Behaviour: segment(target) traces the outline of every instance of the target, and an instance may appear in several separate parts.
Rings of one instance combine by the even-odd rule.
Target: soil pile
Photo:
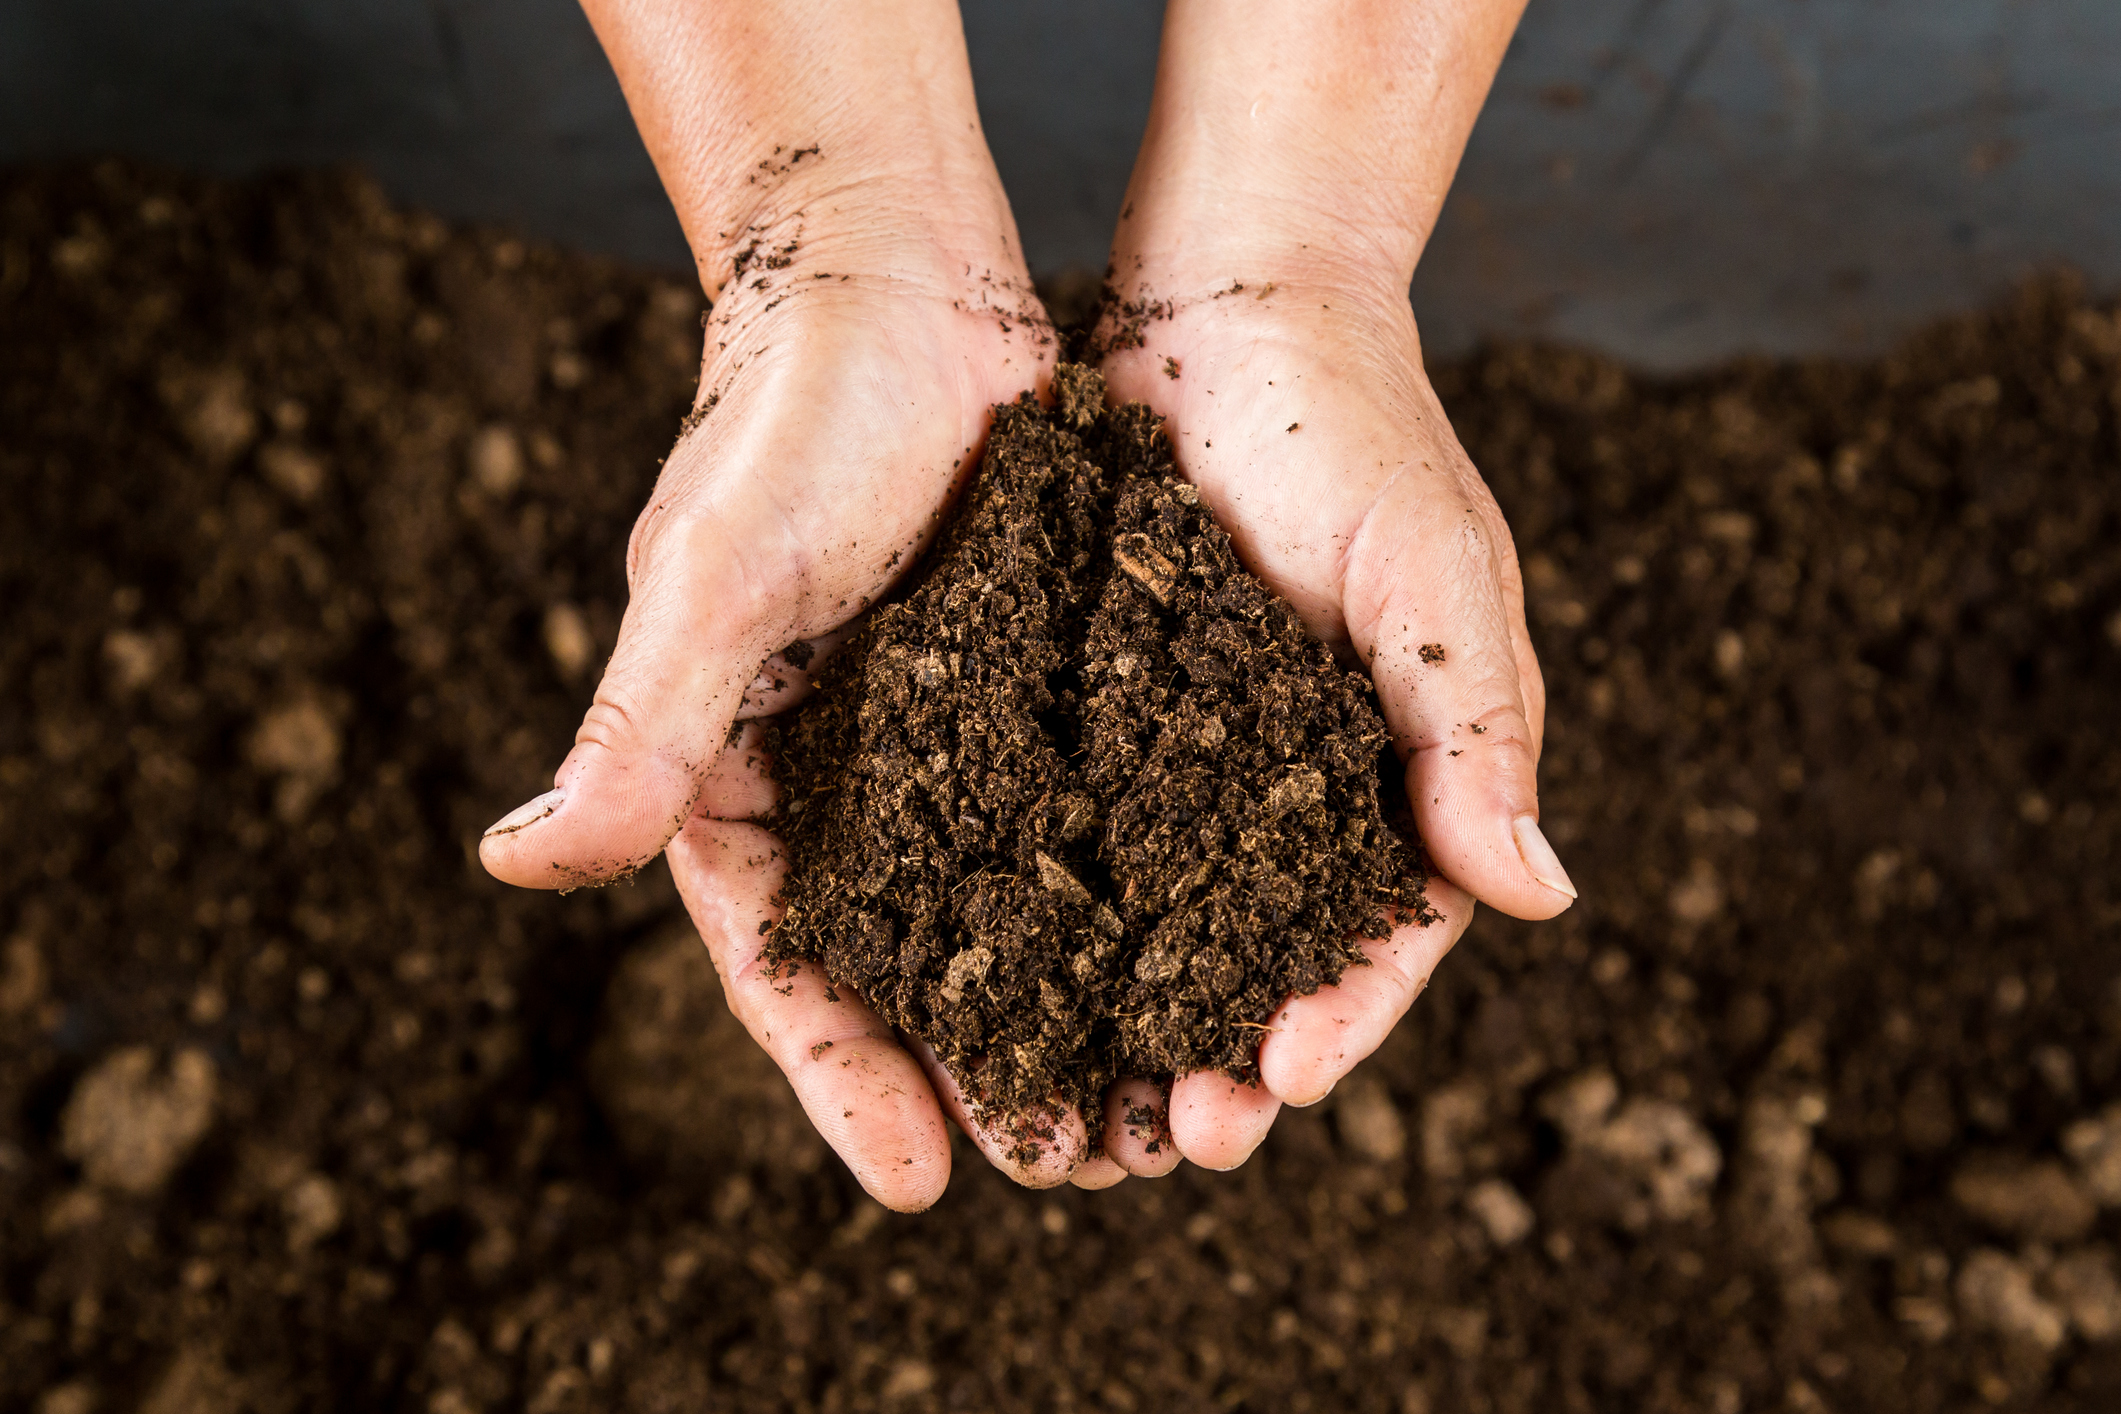
[[[1389,740],[1367,679],[1339,668],[1292,611],[1245,570],[1191,486],[1176,480],[1160,422],[1139,403],[1109,411],[1097,373],[1064,364],[1050,414],[1029,397],[1000,409],[974,486],[904,600],[887,606],[819,676],[819,695],[775,741],[790,859],[786,913],[768,948],[773,959],[821,958],[833,982],[855,987],[892,1022],[929,1043],[998,1110],[1045,1105],[1057,1091],[1101,1128],[1101,1092],[1115,1078],[1213,1068],[1251,1077],[1260,1025],[1283,997],[1333,983],[1360,955],[1353,938],[1385,936],[1393,917],[1429,918],[1418,855],[1387,823],[1378,787]]]
[[[1571,352],[1505,347],[1435,371],[1445,403],[1516,527],[1551,705],[1542,816],[1584,898],[1559,920],[1529,927],[1483,912],[1405,1023],[1324,1105],[1288,1113],[1242,1171],[1027,1195],[965,1150],[939,1209],[898,1219],[864,1200],[723,1009],[707,959],[682,935],[666,870],[562,899],[495,886],[472,859],[480,828],[541,788],[572,735],[623,602],[623,545],[695,380],[699,301],[679,286],[394,211],[358,183],[216,185],[95,166],[0,178],[0,1191],[0,1409],[87,1411],[1189,1411],[2110,1411],[2121,1404],[2121,742],[2121,317],[2060,286],[1934,329],[1879,361],[1750,364],[1665,383]]]

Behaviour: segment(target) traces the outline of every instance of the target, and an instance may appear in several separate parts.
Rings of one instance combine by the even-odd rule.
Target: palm
[[[1313,631],[1371,672],[1402,758],[1422,835],[1439,873],[1430,890],[1446,921],[1429,929],[1405,928],[1367,950],[1375,966],[1350,973],[1338,987],[1284,1004],[1260,1049],[1265,1088],[1278,1099],[1308,1104],[1380,1041],[1469,922],[1475,895],[1517,913],[1545,916],[1566,900],[1525,875],[1506,824],[1497,838],[1497,798],[1536,761],[1544,706],[1538,671],[1523,621],[1521,584],[1509,535],[1492,498],[1452,434],[1423,373],[1412,318],[1403,307],[1381,309],[1344,290],[1278,288],[1180,300],[1170,318],[1144,328],[1145,346],[1112,354],[1105,366],[1115,396],[1143,398],[1169,418],[1178,462],[1216,511],[1248,566],[1296,608]],[[1179,1081],[1174,1116],[1196,1089],[1195,1107],[1229,1127],[1237,1105],[1271,1120],[1271,1105],[1204,1076]]]

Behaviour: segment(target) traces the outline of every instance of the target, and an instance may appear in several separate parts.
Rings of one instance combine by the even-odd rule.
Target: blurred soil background
[[[1031,1195],[960,1150],[950,1194],[925,1216],[886,1215],[847,1178],[727,1012],[660,867],[632,886],[560,897],[504,890],[476,868],[477,831],[547,782],[616,633],[625,537],[689,400],[699,337],[697,292],[608,264],[394,210],[359,179],[312,177],[220,186],[107,163],[0,176],[0,1408],[38,1414],[572,1410],[2096,1411],[2121,1404],[2121,741],[2121,318],[2060,281],[1929,332],[1877,363],[1748,364],[1673,382],[1558,349],[1498,348],[1436,372],[1446,404],[1517,529],[1551,702],[1543,812],[1584,899],[1547,926],[1483,915],[1386,1048],[1315,1110],[1288,1113],[1244,1170]]]

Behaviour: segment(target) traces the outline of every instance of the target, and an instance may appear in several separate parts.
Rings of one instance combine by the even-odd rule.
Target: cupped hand
[[[985,432],[989,408],[1050,374],[1017,240],[977,119],[961,24],[944,0],[819,10],[779,0],[737,7],[585,0],[717,302],[708,333],[698,422],[676,447],[628,550],[631,597],[616,652],[555,787],[494,825],[480,852],[498,878],[560,888],[623,876],[664,850],[740,1016],[786,1070],[812,1118],[876,1197],[895,1208],[926,1207],[948,1178],[947,1110],[1006,1169],[1008,1142],[973,1125],[959,1085],[811,967],[774,977],[759,959],[782,863],[777,841],[754,823],[772,792],[741,719],[788,705],[806,686],[795,662],[761,662],[782,645],[833,639],[915,559]],[[1263,1085],[1187,1075],[1171,1089],[1125,1080],[1107,1095],[1104,1154],[1086,1155],[1080,1115],[1060,1115],[1024,1181],[1100,1186],[1188,1159],[1229,1168],[1255,1148],[1282,1102],[1314,1102],[1387,1032],[1469,919],[1474,896],[1526,918],[1557,913],[1574,894],[1538,827],[1534,778],[1543,706],[1509,534],[1429,390],[1404,293],[1522,1],[1439,7],[1175,0],[1167,7],[1156,94],[1114,256],[1131,289],[1165,302],[1145,344],[1107,360],[1109,386],[1172,417],[1180,459],[1251,564],[1323,636],[1369,664],[1407,771],[1444,921],[1369,946],[1372,965],[1277,1011],[1259,1054]]]
[[[873,1195],[892,1208],[921,1209],[938,1197],[949,1173],[946,1111],[1006,1170],[1026,1183],[1115,1181],[1124,1174],[1110,1162],[1085,1159],[1081,1116],[1063,1113],[1037,1161],[1010,1162],[1008,1142],[974,1125],[959,1087],[928,1057],[911,1054],[872,1010],[807,966],[777,974],[759,958],[783,866],[780,842],[752,821],[769,811],[773,795],[749,720],[789,705],[807,690],[808,676],[776,651],[798,642],[830,644],[917,560],[983,441],[992,406],[1049,380],[1055,347],[1010,238],[984,251],[864,233],[813,234],[798,213],[750,243],[708,321],[699,402],[631,536],[627,564],[630,595],[617,646],[552,789],[499,820],[482,839],[481,859],[496,878],[530,887],[565,888],[620,879],[666,851],[684,902],[708,944],[734,1011],[785,1071],[813,1122]]]
[[[1214,1169],[1240,1164],[1265,1135],[1281,1103],[1311,1105],[1381,1043],[1470,921],[1475,899],[1522,918],[1543,919],[1567,909],[1576,892],[1539,828],[1536,778],[1544,711],[1543,685],[1525,624],[1522,580],[1510,535],[1494,500],[1453,433],[1427,378],[1405,287],[1324,275],[1331,263],[1316,259],[1308,276],[1226,273],[1192,284],[1137,267],[1098,332],[1112,396],[1142,400],[1169,419],[1177,463],[1230,533],[1242,561],[1297,610],[1312,631],[1372,674],[1432,870],[1429,893],[1443,920],[1362,945],[1371,965],[1351,968],[1337,986],[1286,1001],[1271,1017],[1259,1053],[1261,1084],[1247,1087],[1210,1072],[1179,1077],[1170,1094],[1170,1134],[1186,1159]]]

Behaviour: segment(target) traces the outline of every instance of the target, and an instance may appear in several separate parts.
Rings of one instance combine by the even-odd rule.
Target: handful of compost
[[[1108,410],[1097,373],[1064,364],[1050,413],[1028,395],[999,409],[980,470],[959,512],[902,600],[886,606],[819,674],[817,698],[773,737],[790,869],[767,957],[780,964],[815,959],[895,1026],[930,1045],[990,1113],[1072,1101],[1090,1118],[1112,1080],[1215,1069],[1250,1080],[1265,1019],[1284,997],[1330,985],[1397,921],[1433,921],[1410,819],[1383,798],[1388,737],[1367,677],[1344,670],[1287,606],[1246,570],[1192,487],[1176,479],[1162,422],[1140,403]]]

